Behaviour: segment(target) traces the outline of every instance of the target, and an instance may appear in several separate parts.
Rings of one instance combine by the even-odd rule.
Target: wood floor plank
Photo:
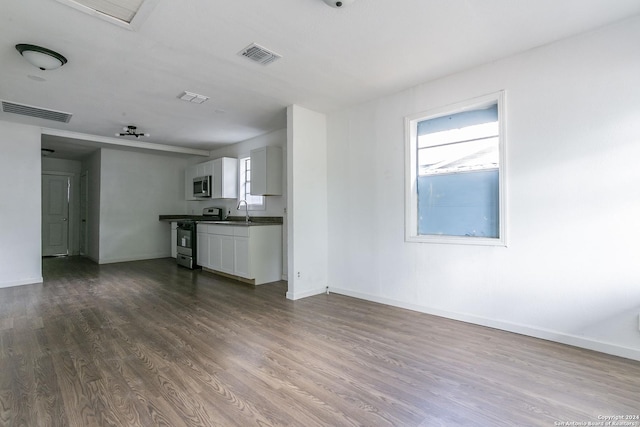
[[[44,284],[0,289],[0,425],[14,426],[307,426],[552,426],[559,422],[596,423],[599,415],[640,414],[640,362],[333,294],[290,301],[285,298],[287,283],[281,282],[254,287],[211,274],[179,268],[171,258],[99,266],[83,258],[47,258],[43,264]]]

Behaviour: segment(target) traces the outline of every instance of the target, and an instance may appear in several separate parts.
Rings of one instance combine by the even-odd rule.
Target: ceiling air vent
[[[240,52],[238,54],[263,65],[267,65],[282,57],[276,53],[269,50],[257,44],[253,43],[245,48]]]
[[[2,100],[2,111],[4,112],[16,114],[38,118],[60,122],[67,123],[71,120],[72,114],[58,111],[44,109],[42,108],[15,103]]]

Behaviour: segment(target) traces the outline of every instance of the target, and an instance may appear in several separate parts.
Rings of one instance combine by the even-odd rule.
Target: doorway
[[[42,256],[69,255],[69,208],[71,184],[71,176],[60,174],[42,174]]]
[[[88,171],[86,170],[82,172],[80,179],[80,238],[79,245],[80,243],[79,251],[80,255],[87,256],[88,252],[88,187],[89,183],[88,178]]]

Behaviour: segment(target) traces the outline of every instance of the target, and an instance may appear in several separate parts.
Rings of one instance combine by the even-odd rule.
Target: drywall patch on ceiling
[[[2,100],[2,111],[4,112],[49,120],[65,123],[69,122],[72,116],[71,113],[56,111],[28,105],[15,103],[8,101]]]
[[[159,0],[57,0],[58,2],[74,8],[88,14],[102,19],[113,24],[132,30],[138,28],[142,21],[148,16]]]

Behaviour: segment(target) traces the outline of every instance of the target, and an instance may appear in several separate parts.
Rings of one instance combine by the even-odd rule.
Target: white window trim
[[[506,127],[505,90],[458,103],[415,114],[405,117],[405,241],[419,243],[459,244],[466,245],[507,246],[507,234],[506,177],[507,173],[506,152]],[[498,107],[499,127],[499,156],[500,160],[499,179],[499,238],[491,238],[460,236],[418,235],[418,205],[417,182],[417,123],[426,120],[446,115],[480,108],[497,102]]]
[[[237,203],[244,199],[245,195],[241,193],[241,189],[244,188],[243,175],[243,160],[250,157],[249,153],[238,157],[238,194]],[[266,196],[253,196],[256,197],[261,197],[262,204],[248,204],[248,211],[266,211]],[[244,206],[240,209],[236,211],[241,212],[244,210]]]

